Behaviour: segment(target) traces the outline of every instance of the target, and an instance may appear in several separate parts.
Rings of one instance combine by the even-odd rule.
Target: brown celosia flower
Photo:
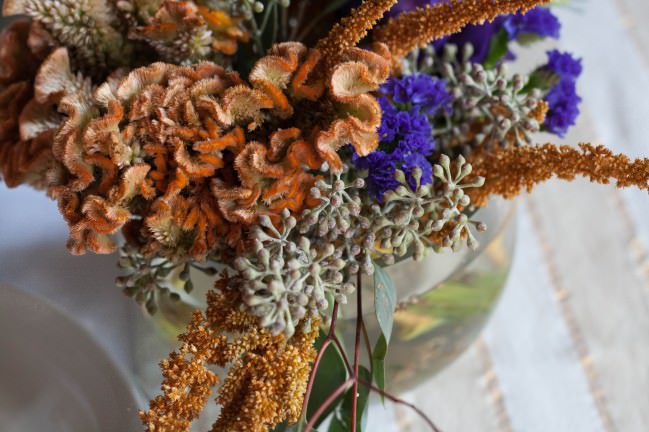
[[[411,11],[402,13],[397,17],[393,18],[385,25],[376,29],[373,33],[374,40],[386,44],[393,56],[393,63],[398,63],[400,59],[418,47],[422,47],[434,40],[459,31],[468,24],[480,24],[486,21],[490,21],[501,15],[513,13],[520,11],[525,12],[530,9],[541,4],[549,3],[550,0],[511,0],[503,1],[481,0],[451,0]]]
[[[320,60],[320,53],[297,43],[284,43],[276,46],[252,68],[248,85],[235,73],[208,62],[185,67],[159,63],[135,70],[120,78],[116,75],[97,89],[91,102],[84,93],[67,98],[77,101],[65,104],[68,118],[55,138],[54,153],[59,164],[51,172],[50,194],[57,199],[71,229],[69,248],[76,254],[88,249],[102,254],[114,248],[108,236],[133,219],[141,220],[143,251],[204,259],[223,237],[236,245],[243,225],[251,225],[260,214],[278,215],[285,207],[296,213],[313,204],[307,195],[325,161],[334,172],[343,168],[337,149],[350,142],[359,154],[366,155],[379,145],[376,130],[380,122],[380,106],[370,94],[389,76],[389,61],[381,55],[356,48],[346,50],[327,81],[313,77],[311,73]],[[384,47],[376,45],[376,51],[386,56]]]
[[[618,188],[634,186],[645,190],[649,190],[649,159],[639,159],[632,161],[626,156],[621,154],[616,155],[603,146],[593,146],[589,144],[580,144],[579,149],[563,145],[544,144],[539,146],[527,146],[503,148],[496,148],[489,150],[480,149],[471,154],[469,160],[473,167],[473,174],[486,177],[484,186],[468,191],[473,204],[484,207],[490,196],[497,195],[512,199],[524,190],[531,191],[535,185],[554,177],[566,180],[572,180],[578,176],[583,176],[594,182],[607,184],[614,179]]]
[[[14,187],[22,183],[29,183],[36,187],[44,187],[44,175],[51,158],[51,147],[54,130],[60,122],[60,117],[52,105],[51,100],[44,100],[43,95],[48,91],[42,88],[38,89],[41,97],[34,97],[34,82],[41,68],[48,68],[47,64],[42,64],[52,48],[53,41],[47,37],[38,25],[25,20],[19,20],[8,25],[0,34],[0,173],[7,186]]]
[[[318,334],[318,320],[302,323],[294,336],[287,340],[281,335],[275,336],[258,326],[255,318],[240,310],[239,291],[228,288],[227,276],[216,282],[220,292],[212,291],[208,294],[208,307],[205,315],[197,311],[186,332],[180,337],[183,344],[179,350],[161,363],[164,379],[162,386],[163,395],[157,397],[151,402],[149,411],[139,413],[147,431],[181,432],[189,430],[192,422],[201,412],[218,380],[217,376],[209,369],[210,364],[222,367],[231,366],[218,392],[217,402],[222,406],[221,414],[213,426],[212,431],[267,431],[283,421],[294,423],[299,419],[311,365],[315,358],[314,341]]]
[[[164,61],[175,63],[190,63],[209,58],[215,51],[231,56],[236,52],[238,42],[248,42],[249,35],[239,26],[239,21],[223,12],[218,10],[212,10],[205,6],[199,6],[191,1],[165,0],[155,14],[148,19],[147,25],[136,28],[132,36],[145,40],[156,49]]]

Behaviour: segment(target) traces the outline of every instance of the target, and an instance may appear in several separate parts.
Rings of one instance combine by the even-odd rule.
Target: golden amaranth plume
[[[288,340],[282,335],[274,336],[257,325],[256,318],[239,309],[240,299],[239,291],[227,288],[228,281],[227,276],[216,283],[221,292],[211,291],[208,295],[208,307],[206,313],[196,312],[187,330],[180,338],[183,343],[182,347],[161,363],[164,379],[161,389],[164,393],[151,401],[149,411],[140,413],[141,420],[149,432],[180,432],[189,431],[192,421],[196,419],[207,402],[218,377],[208,369],[211,364],[221,367],[232,365],[218,391],[217,402],[223,407],[212,431],[247,431],[264,432],[284,421],[295,423],[299,418],[311,365],[315,358],[314,341],[318,333],[318,323],[316,319],[299,327],[295,335]]]
[[[354,47],[374,26],[393,5],[397,3],[397,0],[364,0],[362,4],[357,8],[353,10],[350,16],[343,18],[340,22],[333,26],[328,35],[317,43],[317,48],[322,54],[328,71],[333,64],[338,62],[340,55],[348,49]]]
[[[374,40],[387,44],[393,56],[393,61],[397,62],[406,55],[419,46],[423,46],[432,41],[459,31],[468,24],[479,24],[487,21],[491,21],[500,15],[514,13],[518,11],[525,12],[532,8],[541,4],[549,3],[549,0],[510,0],[504,1],[482,0],[452,0],[427,7],[405,12],[374,31]]]
[[[470,162],[473,167],[473,173],[487,178],[483,187],[472,189],[469,193],[472,203],[483,207],[490,196],[497,195],[512,199],[524,190],[531,191],[535,185],[555,176],[564,180],[572,180],[579,176],[583,176],[594,182],[607,184],[615,178],[617,188],[635,186],[644,190],[649,190],[649,159],[637,159],[632,161],[625,155],[615,153],[603,146],[594,146],[590,144],[580,144],[579,149],[564,145],[560,146],[546,144],[538,146],[529,146],[498,148],[488,150],[480,149],[471,155]]]

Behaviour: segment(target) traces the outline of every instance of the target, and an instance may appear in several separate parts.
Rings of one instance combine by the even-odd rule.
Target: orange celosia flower
[[[367,154],[379,145],[376,130],[380,122],[380,107],[370,94],[388,77],[389,65],[384,47],[376,45],[376,53],[355,48],[346,51],[328,79],[314,77],[312,71],[319,65],[320,53],[295,42],[276,45],[252,68],[248,85],[235,74],[215,64],[206,62],[184,67],[160,63],[137,69],[123,76],[114,75],[91,96],[84,86],[64,98],[61,107],[68,116],[54,140],[53,152],[58,162],[50,172],[50,194],[61,201],[61,208],[71,228],[69,247],[74,253],[82,253],[87,249],[101,253],[114,249],[108,236],[135,218],[143,220],[145,224],[138,224],[143,250],[180,257],[188,255],[201,260],[224,238],[236,246],[243,226],[251,225],[260,214],[278,215],[285,207],[296,213],[314,204],[307,194],[318,178],[318,171],[325,161],[334,172],[343,168],[336,150],[350,142],[359,154]],[[69,66],[62,50],[56,53],[57,66],[48,77],[54,89],[59,82],[68,82]]]

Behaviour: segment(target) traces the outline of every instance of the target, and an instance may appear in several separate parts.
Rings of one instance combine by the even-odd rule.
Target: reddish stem
[[[331,323],[328,334],[318,352],[311,371],[308,384],[303,403],[303,413],[305,417],[309,399],[313,389],[317,369],[326,349],[333,342],[340,353],[350,377],[335,390],[316,411],[306,425],[305,432],[310,432],[318,420],[330,405],[347,389],[349,385],[353,384],[351,431],[356,432],[358,395],[358,385],[361,384],[391,401],[411,408],[429,425],[433,432],[441,432],[428,416],[416,406],[378,388],[359,378],[359,364],[361,337],[362,332],[370,360],[371,368],[373,362],[369,340],[362,313],[362,276],[359,271],[357,278],[357,307],[356,334],[353,369],[341,342],[335,333],[339,304],[334,302]]]
[[[356,379],[352,377],[347,380],[336,389],[318,409],[307,424],[305,428],[304,432],[310,432],[318,419],[324,412],[335,400],[339,396],[345,391],[352,382],[357,383]]]
[[[313,387],[318,366],[328,346],[335,339],[331,336],[336,334],[334,333],[337,319],[339,304],[335,302],[332,313],[332,320],[330,325],[329,334],[318,351],[317,355],[310,373],[309,379],[303,402],[302,412],[306,415],[309,400]]]
[[[327,347],[333,341],[327,337],[323,343],[318,352],[311,371],[310,374],[308,383],[303,402],[302,412],[306,413],[307,408],[310,396],[311,395],[315,379],[317,368],[324,354]]]
[[[341,342],[335,334],[331,338],[333,342],[336,346],[338,349],[340,353],[346,368],[351,377],[352,375],[353,377],[353,369],[346,354]]]
[[[361,340],[361,331],[363,326],[362,307],[362,272],[357,272],[357,309],[356,332],[354,358],[354,376],[353,374],[354,381],[352,399],[352,409],[351,432],[356,432],[357,420],[358,387],[359,375],[359,363]]]
[[[412,409],[429,425],[434,432],[441,432],[441,431],[426,414],[414,405],[380,389],[369,383],[363,380],[359,380],[359,382],[371,390],[379,394],[393,402],[399,404],[406,406]]]

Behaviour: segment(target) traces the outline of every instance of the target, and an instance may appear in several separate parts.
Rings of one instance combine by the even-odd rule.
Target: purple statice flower
[[[548,63],[545,67],[546,69],[551,71],[557,75],[563,80],[568,79],[576,80],[581,75],[582,71],[581,59],[576,59],[569,53],[563,53],[557,50],[547,51],[548,59]]]
[[[579,114],[579,105],[582,99],[578,95],[576,89],[576,82],[582,71],[581,60],[574,58],[570,53],[562,53],[556,50],[548,51],[548,64],[541,68],[554,73],[560,79],[546,95],[545,99],[549,106],[544,125],[548,131],[562,137],[564,136],[570,126],[574,125]]]
[[[432,127],[428,121],[427,117],[412,112],[408,114],[412,119],[412,124],[426,123],[425,131],[426,129],[427,133],[423,134],[420,132],[424,130],[424,127],[415,132],[402,135],[403,138],[399,139],[395,146],[395,150],[404,154],[412,152],[425,154],[427,155],[433,152],[435,148],[435,143],[432,138]]]
[[[394,177],[397,159],[394,154],[389,154],[381,150],[377,150],[364,157],[361,157],[354,153],[352,159],[357,169],[368,170],[368,176],[366,180],[368,191],[371,196],[379,201],[383,201],[383,196],[387,191],[396,189],[400,184]]]
[[[569,80],[562,80],[552,88],[546,96],[545,100],[548,102],[549,108],[544,124],[548,131],[557,135],[562,138],[569,128],[574,125],[579,114],[579,105],[582,99],[577,95],[576,88],[576,82]]]
[[[379,103],[382,109],[382,122],[377,132],[382,142],[392,142],[396,140],[400,137],[431,136],[431,128],[430,124],[425,116],[419,114],[419,110],[414,106],[410,111],[400,111],[395,108],[386,97],[379,97]]]
[[[492,39],[502,28],[502,18],[497,18],[496,20],[479,25],[470,24],[466,26],[459,32],[445,37],[433,42],[433,45],[439,53],[445,44],[450,43],[462,47],[469,43],[473,46],[473,53],[469,61],[475,63],[483,63],[486,59],[488,55]]]
[[[378,98],[382,111],[382,121],[378,131],[380,142],[377,150],[364,157],[353,153],[352,160],[357,169],[367,170],[368,191],[373,198],[382,201],[385,192],[395,189],[399,184],[394,177],[395,170],[399,169],[403,170],[410,185],[416,187],[412,172],[415,167],[419,167],[423,172],[421,184],[432,183],[432,167],[427,158],[435,149],[435,143],[432,134],[432,127],[428,116],[441,108],[450,109],[451,95],[447,93],[445,80],[418,74],[399,78],[391,78],[388,83],[381,88],[382,96]]]
[[[520,34],[532,34],[543,37],[559,38],[561,25],[558,19],[548,8],[540,7],[536,7],[525,14],[519,13],[508,15],[504,20],[503,27],[507,33],[510,40],[515,40]]]
[[[416,74],[397,79],[392,77],[381,87],[380,91],[384,94],[390,94],[393,102],[397,104],[411,105],[420,109],[424,112],[434,114],[440,107],[450,111],[450,104],[453,98],[446,88],[446,81],[442,79],[423,74]]]

